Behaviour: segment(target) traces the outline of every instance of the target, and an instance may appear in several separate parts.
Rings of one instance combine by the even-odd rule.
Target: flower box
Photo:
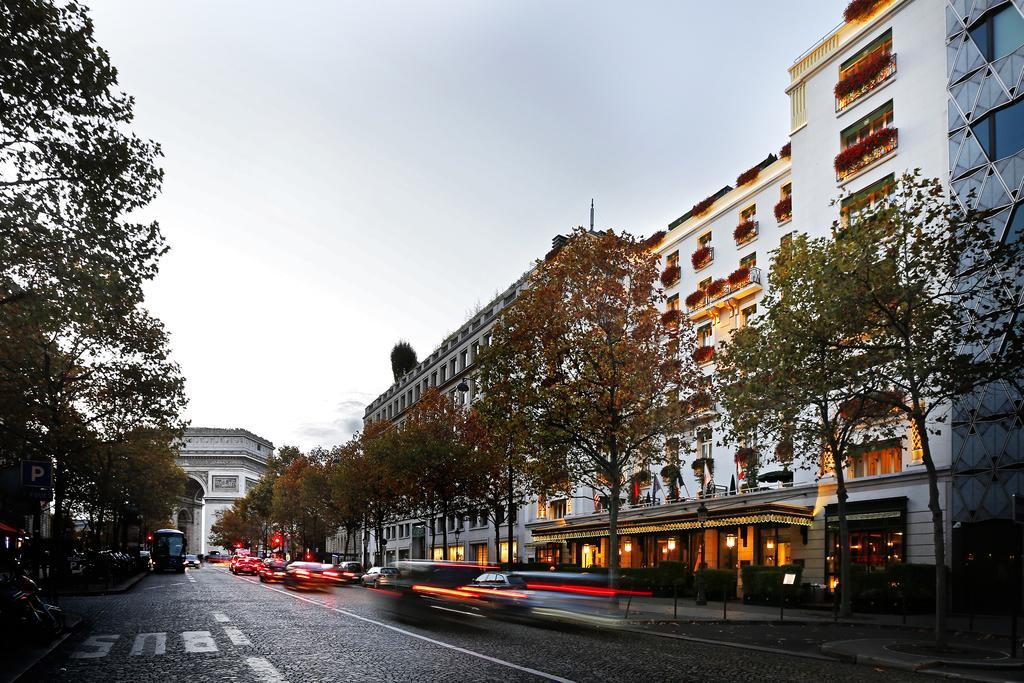
[[[666,268],[661,274],[661,283],[666,287],[676,283],[679,279],[682,271],[678,265],[673,265]]]
[[[689,295],[684,299],[686,306],[690,309],[694,309],[704,304],[706,297],[706,293],[702,290],[696,290]]]
[[[736,186],[740,187],[754,181],[760,173],[761,167],[758,165],[745,171],[738,176],[736,180]]]
[[[698,270],[710,264],[713,259],[713,249],[711,246],[703,245],[693,252],[691,256],[691,261],[694,268]]]
[[[878,130],[859,142],[852,145],[843,150],[835,157],[834,164],[838,181],[845,179],[896,148],[898,141],[898,133],[896,128],[886,127]]]
[[[745,465],[752,462],[756,456],[756,451],[750,447],[741,447],[736,452],[734,460],[737,465]]]
[[[658,247],[665,236],[666,232],[662,230],[655,233],[643,240],[642,245],[649,249],[654,249]]]
[[[719,296],[725,292],[727,284],[727,280],[719,278],[709,283],[705,291],[709,299],[713,299]]]
[[[836,113],[840,112],[883,83],[896,73],[896,55],[880,50],[865,58],[853,68],[846,71],[837,84],[834,89],[836,101]]]
[[[714,196],[710,196],[696,203],[691,209],[690,215],[693,217],[700,216],[708,211],[714,203],[715,199]]]
[[[791,143],[787,142],[780,150],[780,157],[787,158],[791,157]]]
[[[728,276],[728,282],[731,288],[736,288],[748,283],[750,280],[751,271],[749,266],[741,266]]]
[[[710,362],[714,355],[714,347],[709,345],[707,346],[700,346],[696,348],[693,354],[694,360],[699,364],[704,364]]]
[[[676,309],[671,309],[662,313],[661,320],[666,327],[678,325],[680,323],[682,315],[680,311]]]
[[[780,223],[786,222],[792,218],[792,196],[788,196],[781,199],[774,207],[774,213],[777,220]]]
[[[692,468],[695,474],[698,475],[702,473],[706,468],[709,473],[713,473],[714,467],[714,460],[711,458],[702,457],[694,459],[692,463]]]
[[[734,230],[733,236],[736,244],[741,245],[747,243],[756,237],[758,233],[758,223],[750,218],[739,223]]]
[[[693,394],[686,402],[691,414],[698,413],[708,410],[712,407],[713,402],[710,394],[705,391],[700,391]]]
[[[882,4],[883,0],[851,0],[844,11],[844,20],[849,23],[864,20],[871,16],[878,7]]]

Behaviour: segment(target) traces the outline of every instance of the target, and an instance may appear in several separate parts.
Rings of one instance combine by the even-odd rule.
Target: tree
[[[474,439],[478,433],[471,414],[435,388],[429,388],[409,410],[396,435],[394,466],[402,482],[402,488],[407,504],[432,522],[439,514],[443,520],[441,527],[442,543],[446,554],[448,547],[448,520],[450,515],[463,513],[473,501],[479,500],[483,473],[473,465]]]
[[[572,482],[582,482],[609,491],[609,580],[617,584],[619,499],[624,480],[633,472],[660,459],[665,440],[682,431],[690,421],[685,401],[703,387],[704,379],[691,355],[692,327],[678,311],[662,316],[663,292],[656,286],[658,257],[628,234],[592,233],[577,229],[563,248],[536,265],[525,289],[497,321],[491,345],[479,356],[479,385],[485,396],[508,408],[507,414],[521,415],[534,450],[534,457],[552,471],[564,470]]]
[[[927,474],[936,562],[936,601],[935,640],[942,647],[946,639],[947,578],[943,512],[931,439],[948,420],[951,403],[991,383],[1003,381],[1020,386],[1024,349],[1018,301],[1024,276],[1024,248],[1019,240],[998,236],[984,216],[962,210],[947,200],[942,180],[921,178],[919,170],[901,177],[886,201],[875,209],[852,217],[847,226],[834,225],[836,286],[845,294],[849,310],[864,310],[862,333],[846,338],[843,346],[864,354],[886,389],[876,399],[909,422],[918,441]]]
[[[858,443],[870,430],[876,434],[891,423],[890,411],[876,411],[870,398],[879,393],[878,379],[861,353],[843,343],[861,330],[858,314],[848,304],[830,269],[834,245],[828,238],[810,239],[801,235],[775,255],[769,272],[768,289],[762,301],[765,310],[723,343],[718,355],[716,375],[728,441],[749,450],[751,458],[769,460],[758,449],[773,442],[779,445],[775,459],[788,467],[796,453],[802,454],[803,465],[835,478],[839,531],[839,574],[840,614],[847,617],[851,612],[849,529],[846,510],[848,496],[844,472]]]
[[[401,340],[393,346],[390,356],[392,369],[395,382],[399,381],[403,376],[415,368],[418,362],[416,353],[411,345],[406,340]]]

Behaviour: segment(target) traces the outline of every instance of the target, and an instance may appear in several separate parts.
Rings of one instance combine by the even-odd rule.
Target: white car
[[[397,568],[391,567],[372,567],[361,577],[360,582],[365,586],[370,586],[377,587],[382,576],[395,576],[398,572]]]
[[[200,568],[201,564],[197,556],[193,554],[187,554],[183,566],[198,569]]]

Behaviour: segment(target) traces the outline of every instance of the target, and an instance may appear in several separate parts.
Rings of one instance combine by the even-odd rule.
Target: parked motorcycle
[[[39,645],[46,644],[65,629],[65,620],[63,612],[60,608],[43,602],[40,597],[38,587],[34,581],[22,571],[21,567],[15,564],[0,568],[0,627],[9,639],[27,639],[34,644]]]

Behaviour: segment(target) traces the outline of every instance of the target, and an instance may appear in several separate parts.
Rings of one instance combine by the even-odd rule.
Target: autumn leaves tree
[[[693,335],[688,321],[678,314],[663,316],[664,295],[658,285],[657,256],[628,234],[592,233],[578,228],[563,248],[538,265],[514,304],[504,312],[495,329],[491,346],[480,357],[479,386],[488,399],[507,407],[506,413],[523,415],[534,458],[563,469],[572,482],[589,484],[609,493],[609,557],[610,581],[618,580],[617,525],[621,491],[627,476],[661,459],[665,441],[689,426],[688,398],[701,391],[705,381],[691,355]]]

